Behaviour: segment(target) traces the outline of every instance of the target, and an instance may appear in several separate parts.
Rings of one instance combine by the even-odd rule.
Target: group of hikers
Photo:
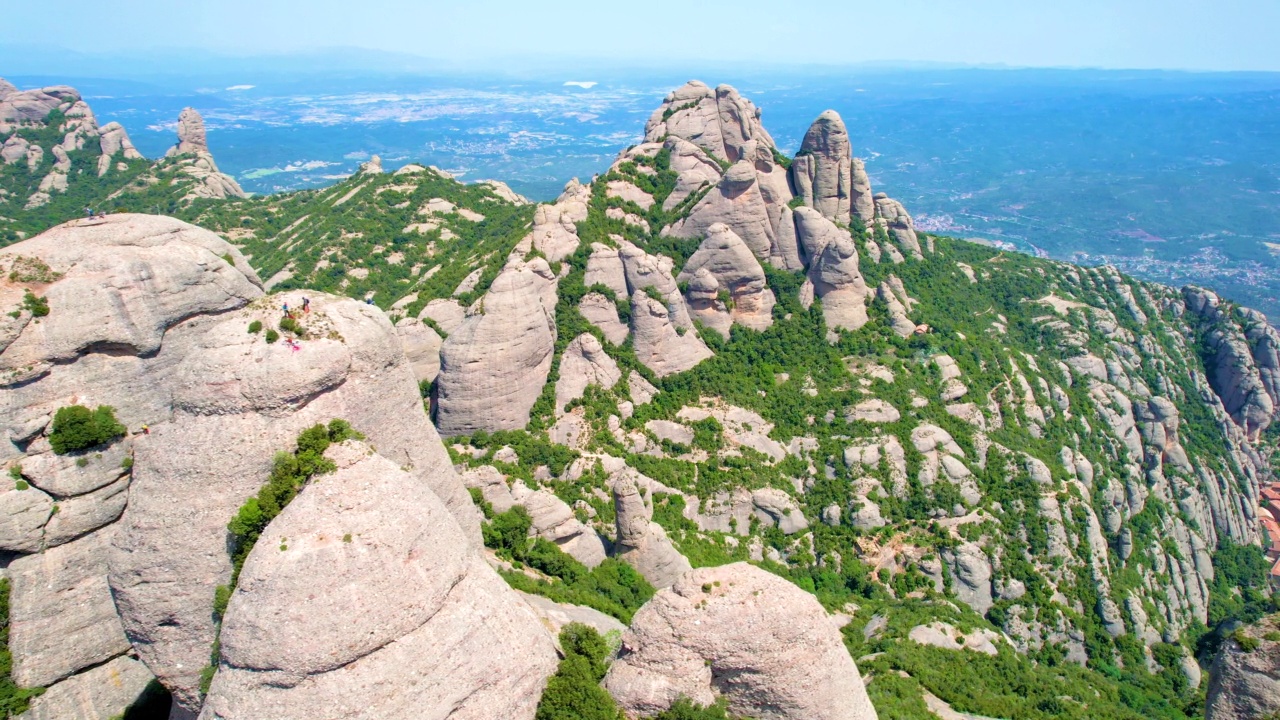
[[[301,350],[301,344],[294,337],[286,338],[285,343],[294,352]],[[282,310],[285,318],[292,320],[296,319],[293,311],[290,307],[288,301],[283,302]],[[304,314],[310,314],[310,301],[308,297],[303,297],[301,311]]]
[[[97,219],[100,220],[105,220],[108,214],[104,211],[96,214],[93,208],[87,207],[85,208],[86,214],[86,219],[90,221]]]

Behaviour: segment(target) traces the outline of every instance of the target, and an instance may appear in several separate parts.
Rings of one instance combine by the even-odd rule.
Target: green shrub
[[[549,680],[540,700],[535,716],[536,720],[621,720],[621,713],[611,696],[598,684],[607,670],[607,644],[595,630],[581,623],[571,623],[563,628],[560,634],[560,642],[565,655],[556,672]]]
[[[270,344],[277,342],[280,336],[276,330],[272,329],[268,329],[265,334],[265,338],[266,342]]]
[[[249,324],[248,329],[249,334],[257,334],[262,330],[263,326],[262,322],[258,320],[254,320]]]
[[[115,419],[113,407],[102,405],[92,411],[83,406],[74,405],[60,408],[55,415],[49,437],[50,443],[55,453],[63,454],[101,445],[124,435],[128,430]]]
[[[653,716],[653,720],[729,720],[723,700],[709,706],[701,706],[682,696],[675,701],[669,708]]]
[[[306,338],[306,331],[304,327],[293,318],[285,317],[280,320],[279,326],[281,330],[291,333],[301,338]]]
[[[35,296],[29,289],[24,294],[22,306],[26,309],[35,317],[43,317],[48,315],[50,311],[46,298]]]
[[[1240,647],[1245,653],[1251,653],[1258,649],[1260,645],[1260,640],[1244,633],[1242,629],[1238,629],[1233,633],[1232,638]]]

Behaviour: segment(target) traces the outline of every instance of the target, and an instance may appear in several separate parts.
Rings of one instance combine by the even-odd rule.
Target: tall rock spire
[[[832,221],[849,224],[851,215],[859,217],[866,224],[874,218],[875,208],[869,180],[862,162],[852,157],[850,139],[845,125],[839,114],[833,110],[827,110],[818,116],[807,132],[791,168],[792,181],[797,194],[805,199],[805,203]]]
[[[189,154],[209,153],[203,118],[199,112],[193,108],[187,107],[181,112],[178,122],[178,143],[167,152],[166,156]]]

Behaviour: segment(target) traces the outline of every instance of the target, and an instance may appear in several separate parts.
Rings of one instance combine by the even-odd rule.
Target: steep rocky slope
[[[532,613],[479,559],[478,512],[466,494],[425,412],[416,381],[391,323],[379,310],[353,300],[312,293],[292,324],[281,321],[283,303],[302,308],[302,294],[264,295],[260,281],[236,249],[206,230],[161,217],[122,214],[71,223],[0,251],[0,302],[10,308],[0,346],[6,434],[2,458],[12,479],[4,500],[3,549],[24,554],[9,565],[13,679],[20,687],[50,687],[31,709],[41,717],[70,717],[105,663],[116,663],[121,682],[93,717],[116,716],[140,695],[153,674],[173,693],[176,717],[194,717],[203,702],[202,671],[213,659],[229,676],[216,687],[244,708],[272,706],[236,673],[261,655],[237,640],[247,618],[319,641],[327,621],[338,645],[351,649],[349,604],[312,605],[312,601],[374,586],[342,573],[382,573],[399,553],[418,560],[399,582],[469,587],[433,604],[427,591],[379,593],[375,602],[390,618],[374,645],[350,651],[363,656],[379,645],[436,637],[435,627],[467,626],[481,612],[488,635],[458,639],[458,643],[510,649],[512,657],[468,651],[470,675],[405,665],[388,654],[333,674],[314,664],[289,665],[302,648],[278,644],[282,673],[305,673],[332,692],[337,681],[349,717],[360,717],[386,693],[357,679],[379,661],[423,679],[408,702],[413,716],[432,702],[459,717],[528,716],[551,663],[551,641]],[[275,585],[261,586],[254,554],[227,611],[225,652],[218,652],[214,599],[233,571],[226,531],[238,508],[258,491],[302,429],[341,417],[356,425],[379,450],[375,460],[350,450],[332,485],[356,484],[341,499],[362,509],[342,513],[354,540],[342,545],[347,564],[324,563],[335,575],[321,584],[309,569],[302,584],[283,582],[284,570],[271,571]],[[67,451],[60,440],[60,411],[72,405],[111,406],[120,424],[101,445]],[[322,492],[307,492],[269,527],[327,527],[341,507]],[[309,630],[275,614],[281,603],[307,614]],[[304,547],[283,559],[304,564],[323,547]],[[303,717],[324,700],[291,702]],[[214,718],[242,712],[221,704],[207,711]],[[515,685],[494,685],[498,664]],[[395,525],[398,539],[380,538],[377,528]],[[418,526],[400,524],[408,502]],[[307,598],[289,600],[301,587]]]
[[[851,601],[850,647],[896,648],[868,666],[881,672],[919,670],[913,653],[943,652],[885,617],[954,617],[933,603],[958,602],[960,625],[999,633],[1001,653],[1104,670],[1153,694],[1128,708],[1143,714],[1162,692],[1191,704],[1199,674],[1191,655],[1204,628],[1230,617],[1237,588],[1214,567],[1217,551],[1257,545],[1258,489],[1272,477],[1262,437],[1275,415],[1273,381],[1275,334],[1261,317],[1195,287],[1181,291],[1131,280],[1108,268],[1078,268],[919,233],[903,205],[873,190],[860,163],[849,155],[848,127],[830,111],[817,118],[794,161],[777,152],[755,108],[732,89],[692,83],[672,93],[648,121],[645,138],[587,186],[585,217],[550,234],[534,229],[510,252],[508,264],[549,261],[547,293],[555,292],[554,323],[535,346],[510,337],[499,351],[474,352],[465,370],[443,364],[436,386],[451,395],[465,374],[496,378],[519,368],[520,397],[489,395],[491,414],[459,426],[444,403],[438,418],[443,434],[481,433],[456,447],[467,464],[494,463],[504,442],[518,451],[496,465],[567,500],[606,537],[620,541],[611,523],[618,465],[638,470],[654,493],[652,516],[696,567],[753,558],[816,590],[833,611]],[[567,354],[568,342],[589,332],[626,381],[598,382]],[[934,676],[926,689],[970,712],[1000,713],[1007,696],[981,707]],[[458,327],[490,322],[486,302],[502,300],[491,288]],[[565,382],[587,390],[567,407],[554,397]],[[548,441],[572,450],[562,461],[539,449]],[[584,197],[574,184],[556,206]],[[1110,681],[1085,672],[1094,690]]]
[[[1199,713],[1202,651],[1235,620],[1252,621],[1272,607],[1257,523],[1280,408],[1279,339],[1264,317],[1197,287],[1178,290],[918,232],[906,207],[873,188],[840,116],[818,116],[794,159],[778,151],[757,108],[732,88],[692,82],[672,92],[646,123],[644,138],[589,183],[570,182],[556,202],[531,207],[499,186],[469,185],[415,164],[390,174],[375,160],[335,187],[269,198],[191,197],[177,211],[222,236],[169,220],[127,215],[71,224],[4,250],[0,370],[14,400],[5,461],[19,467],[3,521],[13,580],[14,679],[58,697],[107,662],[141,662],[173,692],[181,712],[205,717],[300,716],[321,705],[341,717],[406,716],[425,705],[467,716],[530,716],[552,655],[532,611],[479,561],[478,537],[501,576],[518,590],[595,609],[538,610],[547,626],[604,613],[631,626],[605,684],[629,713],[655,714],[685,695],[744,716],[928,718],[949,712],[1005,718],[1185,718]],[[219,626],[209,607],[234,572],[223,529],[305,428],[343,417],[377,449],[347,443],[330,451],[340,469],[303,489],[249,554]],[[57,456],[48,442],[50,415],[68,404],[110,404],[133,433],[91,454]],[[138,174],[172,170],[199,184],[200,122],[186,113],[175,156]],[[349,632],[338,604],[307,591],[302,576],[342,589],[349,604],[389,615],[367,634]],[[282,303],[296,309],[309,298],[300,350],[269,342],[249,327],[278,328]],[[39,592],[60,582],[79,611],[51,614]],[[433,666],[469,693],[452,704],[426,668]],[[1213,682],[1228,683],[1240,658],[1228,641]],[[454,628],[454,613],[495,618],[472,633]],[[208,703],[200,680],[221,631]],[[73,633],[84,641],[53,647],[49,633]],[[404,573],[370,573],[368,561],[405,567]],[[497,666],[505,685],[482,681]]]

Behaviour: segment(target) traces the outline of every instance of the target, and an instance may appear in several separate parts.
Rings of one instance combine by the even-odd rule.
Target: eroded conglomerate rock
[[[806,285],[802,288],[801,303],[807,307],[815,296],[821,299],[825,319],[830,327],[856,330],[868,322],[866,305],[871,294],[859,269],[859,255],[851,235],[811,208],[798,208],[795,212],[795,221],[801,248],[809,266]]]
[[[670,93],[646,125],[647,143],[665,142],[672,155],[672,169],[677,173],[676,189],[663,205],[670,210],[700,188],[715,187],[696,204],[687,217],[662,231],[677,237],[699,237],[715,222],[725,222],[739,235],[759,258],[788,269],[800,269],[789,205],[793,195],[786,171],[777,163],[777,147],[760,122],[760,110],[731,87],[723,84],[713,90],[701,82],[693,81]],[[719,162],[728,163],[732,166],[722,173]]]
[[[624,468],[611,482],[616,518],[617,535],[614,547],[615,556],[635,567],[653,587],[667,587],[691,568],[689,561],[676,549],[663,528],[652,520],[652,493],[641,494],[637,481],[638,473],[630,468]]]
[[[311,311],[298,317],[308,334],[296,351],[283,342],[271,344],[245,330],[254,320],[274,325],[284,302],[299,308],[301,294],[275,296],[202,322],[200,332],[172,372],[172,417],[136,440],[130,499],[110,563],[112,590],[131,641],[141,657],[173,693],[178,706],[192,712],[200,707],[199,677],[215,633],[209,606],[216,586],[228,582],[231,567],[226,548],[226,525],[242,503],[266,482],[275,453],[291,449],[302,429],[342,417],[367,436],[382,454],[419,479],[448,505],[472,539],[477,538],[479,517],[423,409],[417,381],[389,321],[377,308],[352,300],[308,292]]]
[[[1247,650],[1234,636],[1225,640],[1212,666],[1206,703],[1206,720],[1251,720],[1270,717],[1280,710],[1280,641],[1265,637],[1280,630],[1280,616],[1273,615],[1238,631],[1248,644],[1257,645]]]
[[[130,657],[121,656],[54,685],[32,701],[28,712],[18,716],[24,720],[96,720],[119,717],[137,701],[154,678],[144,664]]]
[[[681,696],[706,705],[724,695],[732,715],[800,720],[809,719],[872,720],[877,717],[854,662],[845,649],[840,634],[815,598],[787,581],[743,562],[720,567],[696,569],[685,574],[671,587],[661,591],[636,613],[631,629],[623,636],[623,645],[603,684],[626,710],[643,716],[663,711]]]
[[[638,360],[660,377],[688,370],[714,354],[691,328],[675,325],[666,306],[641,291],[631,295],[631,305],[635,352]]]
[[[621,372],[612,358],[608,356],[599,340],[593,335],[585,333],[570,342],[561,358],[555,392],[557,414],[563,411],[566,404],[583,396],[588,385],[596,385],[605,389],[612,388],[621,378]]]
[[[587,205],[590,199],[590,187],[581,185],[575,178],[569,182],[555,203],[550,205],[539,205],[535,212],[531,234],[532,248],[545,254],[548,262],[557,262],[573,254],[577,249],[580,242],[575,225],[587,218]]]
[[[889,197],[883,193],[877,193],[875,197],[876,219],[886,230],[902,252],[918,260],[923,258],[919,240],[914,229],[914,224],[912,219],[900,202]]]
[[[595,530],[578,519],[570,506],[551,491],[541,488],[530,488],[521,480],[511,481],[493,466],[486,465],[470,470],[462,476],[466,487],[479,489],[485,501],[490,503],[495,512],[502,513],[517,505],[523,506],[529,514],[531,520],[530,535],[554,542],[564,551],[588,567],[598,566],[607,557],[604,542]]]
[[[1195,318],[1206,325],[1205,344],[1213,356],[1205,361],[1209,385],[1220,398],[1225,409],[1250,438],[1256,439],[1272,422],[1280,406],[1280,359],[1277,355],[1280,339],[1261,314],[1250,310],[1241,311],[1236,316],[1213,292],[1189,286],[1182,291],[1187,307]]]
[[[427,485],[362,443],[350,441],[330,450],[340,469],[307,486],[268,527],[247,560],[226,613],[221,634],[221,662],[200,717],[206,720],[314,718],[318,713],[334,718],[532,718],[545,679],[555,669],[554,643],[531,611],[485,562],[446,507]]]
[[[442,435],[447,436],[470,433],[480,429],[493,430],[520,428],[528,423],[530,410],[540,394],[551,367],[555,342],[555,296],[557,281],[545,259],[535,258],[527,262],[513,260],[503,269],[484,296],[471,307],[464,322],[451,332],[441,348],[441,366],[437,381],[438,395],[437,424]]]
[[[219,170],[209,149],[203,118],[197,110],[188,106],[180,114],[177,126],[178,142],[167,151],[164,162],[173,164],[183,176],[192,180],[182,201],[187,202],[196,199],[224,199],[230,197],[248,197],[235,179]]]
[[[727,311],[732,321],[754,330],[763,330],[773,324],[772,309],[776,302],[772,291],[768,288],[764,272],[755,256],[742,240],[726,224],[718,223],[707,228],[706,237],[676,278],[678,283],[701,280],[698,292],[704,295],[710,292],[717,301],[720,288],[724,290],[730,301]],[[697,276],[703,270],[716,282],[714,287]],[[696,291],[691,284],[690,304],[693,304],[692,293]]]

